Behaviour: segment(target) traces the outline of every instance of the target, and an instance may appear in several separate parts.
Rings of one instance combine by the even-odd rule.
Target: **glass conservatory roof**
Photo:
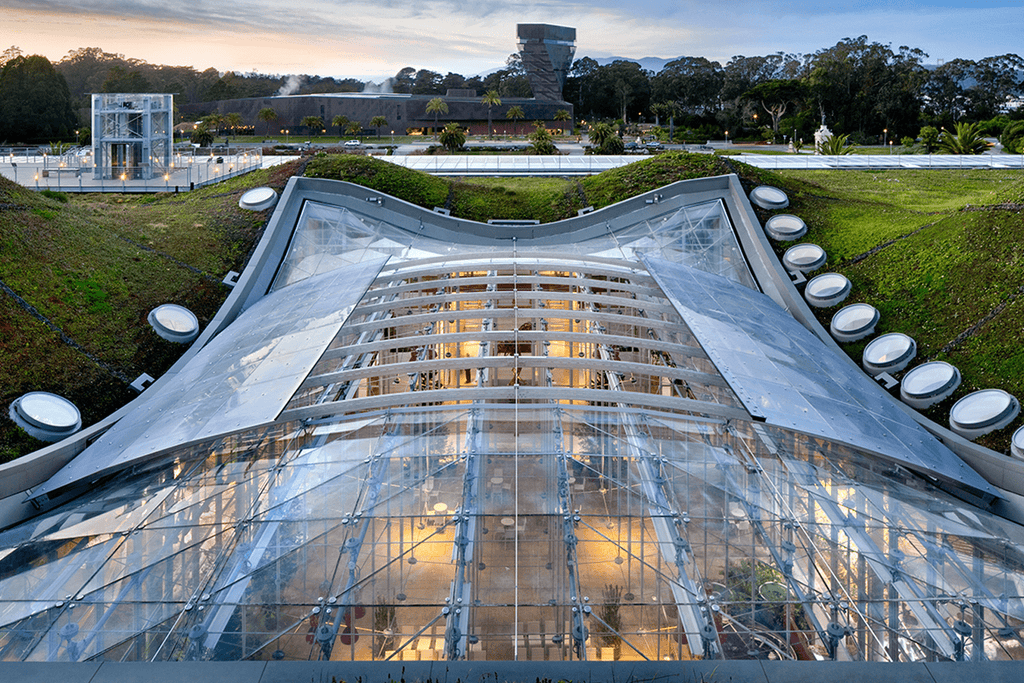
[[[92,482],[79,497],[0,534],[0,659],[33,661],[138,660],[575,660],[712,659],[964,660],[1024,658],[1024,534],[1020,527],[932,485],[938,477],[983,495],[990,487],[923,430],[912,434],[878,396],[821,355],[832,353],[756,290],[729,218],[737,210],[724,200],[678,208],[648,205],[629,226],[579,240],[430,237],[388,222],[386,213],[339,198],[338,203],[305,202],[268,294],[213,339],[170,386],[88,448],[47,486],[54,491],[70,479]],[[870,427],[830,419],[823,398],[863,414]],[[759,367],[771,380],[758,386]]]

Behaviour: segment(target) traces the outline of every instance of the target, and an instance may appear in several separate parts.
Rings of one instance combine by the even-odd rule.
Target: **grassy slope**
[[[1001,387],[1022,398],[1024,388],[1024,297],[1014,298],[1022,282],[1024,226],[1018,204],[1024,202],[1024,175],[1008,171],[806,171],[777,174],[712,156],[668,153],[582,180],[539,178],[450,180],[412,171],[362,156],[342,155],[314,158],[305,175],[345,180],[380,190],[424,207],[447,206],[455,216],[484,221],[490,218],[537,218],[545,222],[571,217],[586,205],[601,207],[682,179],[737,171],[747,187],[766,182],[785,188],[793,201],[788,211],[804,218],[812,229],[806,240],[821,244],[830,254],[829,268],[848,274],[855,286],[851,301],[868,301],[883,311],[879,332],[906,331],[920,344],[919,360],[941,357],[959,365],[966,379],[955,399],[978,387]],[[217,282],[229,269],[239,271],[267,216],[245,214],[236,208],[240,190],[263,184],[282,186],[293,168],[253,174],[185,196],[139,196],[95,195],[71,198],[66,204],[0,183],[0,203],[26,207],[0,210],[0,277],[117,372],[133,378],[143,371],[158,376],[182,349],[158,340],[144,320],[151,307],[168,300],[188,304],[206,323],[227,293]],[[122,381],[66,344],[0,295],[0,406],[30,389],[53,390],[73,398],[92,423],[132,397]],[[5,413],[0,420],[0,456],[27,452],[37,445],[10,426]],[[983,443],[1005,451],[1013,426]],[[932,418],[944,423],[952,399],[932,410]],[[858,362],[864,343],[846,348]],[[1004,205],[990,210],[961,210],[968,206]],[[833,311],[823,311],[819,317],[826,327]],[[197,274],[166,256],[210,275]],[[145,251],[126,239],[166,255]],[[943,353],[942,348],[971,331]]]
[[[316,158],[307,166],[306,175],[347,181],[366,186],[394,195],[425,208],[442,207],[450,209],[453,215],[482,222],[492,218],[513,219],[537,219],[545,223],[576,216],[578,211],[586,206],[603,207],[644,192],[650,191],[679,180],[732,173],[729,163],[716,156],[669,152],[617,169],[579,180],[540,178],[488,178],[455,180],[432,176],[366,157],[347,155],[332,155]]]
[[[975,389],[997,387],[1024,399],[1024,205],[1024,176],[1018,171],[992,170],[950,171],[786,171],[780,181],[794,200],[787,211],[803,217],[810,227],[804,240],[821,245],[830,254],[827,269],[844,273],[852,280],[853,292],[847,303],[862,301],[875,305],[882,313],[878,333],[900,331],[915,337],[919,350],[913,365],[932,359],[946,360],[960,368],[965,380],[953,397],[927,411],[930,418],[945,425],[952,403]],[[1010,434],[1024,422],[1020,417],[1008,428],[978,441],[999,451],[1008,451]],[[858,363],[866,341],[846,346],[847,351]],[[820,312],[820,321],[827,326],[834,310]]]
[[[66,396],[81,409],[86,426],[100,419],[136,396],[126,384],[144,372],[159,377],[185,348],[158,338],[146,322],[149,310],[162,303],[175,302],[190,308],[205,326],[229,292],[220,281],[229,270],[241,270],[269,215],[245,212],[236,207],[240,191],[263,183],[282,187],[293,170],[283,169],[255,173],[189,194],[46,196],[0,180],[0,280],[82,348],[76,349],[5,294],[0,294],[0,451],[0,462],[42,446],[13,425],[5,410],[12,400],[28,390],[45,390]]]

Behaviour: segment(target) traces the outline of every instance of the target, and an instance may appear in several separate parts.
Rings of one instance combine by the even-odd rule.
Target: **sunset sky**
[[[155,63],[273,74],[301,73],[366,79],[392,75],[404,66],[471,75],[499,67],[514,50],[516,23],[553,23],[577,28],[577,57],[655,57],[702,56],[725,63],[733,55],[762,55],[780,51],[806,53],[833,45],[844,37],[868,36],[871,41],[922,48],[931,63],[961,57],[974,59],[1024,50],[1024,2],[963,1],[851,0],[841,3],[816,0],[764,0],[758,3],[735,0],[552,1],[548,0],[309,0],[293,3],[265,0],[171,2],[159,0],[0,0],[0,51],[14,44],[28,54],[42,54],[54,61],[79,47],[96,47]]]

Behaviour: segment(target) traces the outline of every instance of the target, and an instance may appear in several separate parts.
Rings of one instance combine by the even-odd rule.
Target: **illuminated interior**
[[[307,201],[265,301],[275,305],[331,273],[335,288],[364,281],[354,271],[374,259],[388,259],[353,296],[357,300],[268,422],[161,448],[70,501],[0,535],[0,659],[25,661],[278,660],[487,660],[576,661],[719,659],[922,661],[1024,658],[1024,561],[1022,528],[972,504],[898,452],[857,446],[857,433],[842,439],[753,414],[742,376],[736,338],[711,339],[687,324],[671,269],[698,269],[725,291],[763,297],[746,267],[724,203],[704,202],[678,210],[649,206],[631,228],[580,241],[478,240],[468,247],[402,231],[373,212]],[[225,386],[246,388],[247,368],[268,354],[248,350],[218,370]],[[945,458],[942,445],[921,430],[916,455],[927,461]],[[277,322],[270,304],[238,322],[272,331]],[[112,436],[89,447],[79,458],[115,456]],[[799,354],[830,353],[823,347],[792,351],[796,368],[807,365]]]

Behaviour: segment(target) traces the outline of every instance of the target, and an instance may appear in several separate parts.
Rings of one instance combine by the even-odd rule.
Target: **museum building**
[[[1024,533],[1017,494],[992,482],[998,455],[934,433],[855,365],[820,330],[774,254],[738,178],[728,176],[681,182],[580,217],[551,224],[476,223],[429,211],[356,185],[293,177],[276,206],[264,237],[225,305],[177,364],[117,415],[24,460],[18,492],[0,501],[0,660],[29,662],[315,660],[378,662],[780,660],[924,662],[1024,659]]]
[[[489,134],[488,120],[494,130],[511,134],[528,130],[533,123],[539,122],[553,129],[571,128],[573,106],[564,100],[562,92],[575,52],[575,28],[544,24],[517,24],[517,45],[534,97],[502,97],[500,105],[490,107],[481,101],[482,93],[469,89],[450,90],[444,95],[418,95],[388,92],[335,93],[290,95],[222,100],[182,106],[182,113],[199,115],[214,112],[221,114],[238,113],[256,134],[285,135],[316,135],[329,130],[335,117],[342,116],[379,135],[429,134],[453,121],[475,135]],[[306,116],[320,117],[326,129],[311,130],[301,123]],[[440,98],[448,108],[445,113],[437,115],[426,108],[434,98]],[[260,123],[259,112],[265,108],[271,108],[277,116],[272,123]],[[507,121],[506,115],[511,107],[519,107],[523,112],[522,120]],[[379,116],[388,122],[378,130],[370,121]],[[568,120],[560,120],[560,111],[569,114]]]

